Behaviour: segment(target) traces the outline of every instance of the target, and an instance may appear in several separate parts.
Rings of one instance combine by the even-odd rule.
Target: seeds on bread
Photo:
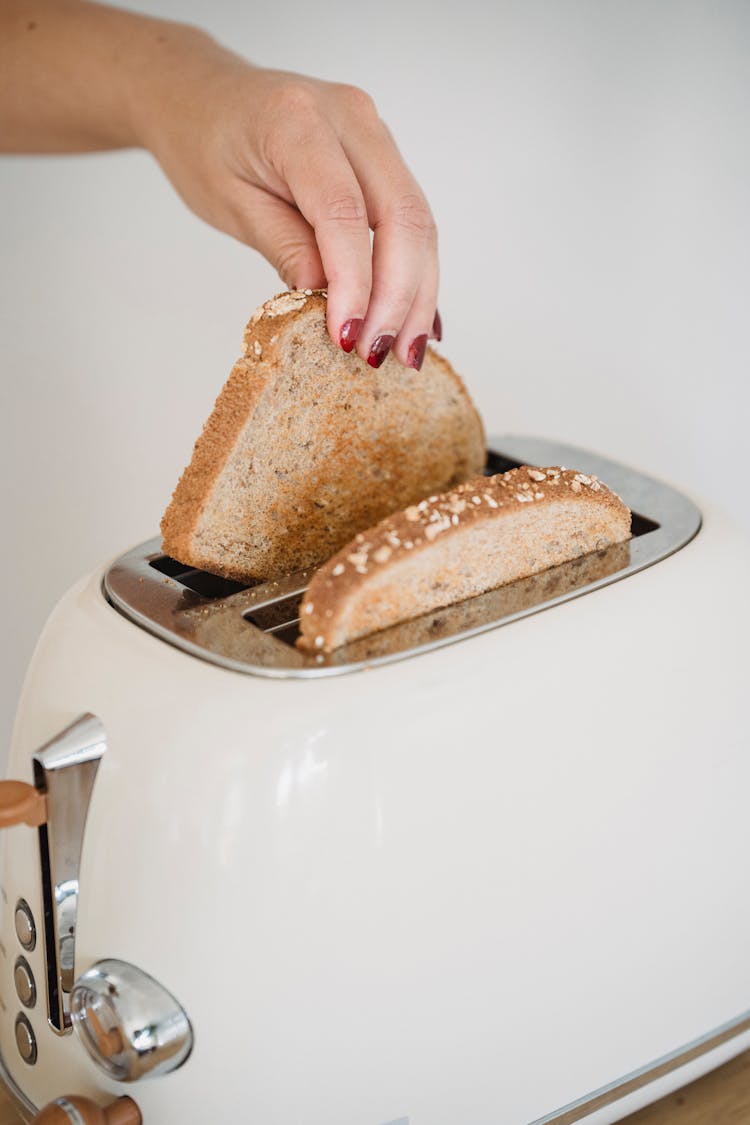
[[[631,531],[631,514],[621,499],[594,476],[558,467],[542,468],[524,466],[492,477],[477,477],[446,493],[431,496],[361,533],[316,572],[302,601],[299,645],[310,651],[329,652],[356,639],[404,621],[628,539]]]

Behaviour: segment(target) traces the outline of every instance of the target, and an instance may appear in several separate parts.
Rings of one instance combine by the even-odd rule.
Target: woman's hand
[[[428,336],[441,334],[436,310],[438,271],[436,228],[428,203],[368,95],[360,89],[252,66],[195,29],[77,0],[6,0],[0,12],[0,144],[6,151],[71,151],[138,144],[150,150],[186,203],[207,222],[261,251],[291,288],[328,288],[328,328],[333,339],[349,352],[354,347],[374,366],[379,366],[392,346],[399,361],[420,368]]]
[[[177,74],[165,94],[151,100],[145,141],[186,203],[205,220],[262,252],[290,288],[328,287],[328,327],[332,338],[348,351],[355,345],[364,359],[378,367],[392,345],[400,362],[419,368],[435,321],[438,280],[436,227],[426,200],[368,95],[359,89],[252,67],[219,50],[215,71],[193,77]]]

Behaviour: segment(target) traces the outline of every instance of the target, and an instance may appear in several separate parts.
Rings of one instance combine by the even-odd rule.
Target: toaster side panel
[[[73,589],[51,618],[30,669],[14,735],[11,772],[25,778],[34,749],[83,710],[96,712],[107,729],[108,745],[92,798],[83,857],[76,972],[105,957],[119,957],[150,972],[182,1002],[194,1024],[195,1052],[179,1071],[128,1090],[159,1125],[216,1118],[280,1125],[441,1125],[531,1122],[715,1028],[750,1007],[750,910],[734,890],[747,882],[750,833],[743,802],[750,778],[743,676],[750,612],[749,593],[722,580],[729,557],[748,570],[749,547],[720,515],[709,512],[702,534],[678,554],[630,579],[497,631],[403,663],[337,679],[270,682],[219,669],[171,648],[123,619],[101,597],[98,575]],[[68,1089],[88,1094],[125,1092],[96,1071],[72,1036],[56,1037],[44,1024],[42,1009],[30,1014],[40,1044],[33,1068],[19,1060],[12,1033],[13,1001],[6,958],[2,958],[0,1045],[11,1074],[36,1105]],[[31,830],[7,833],[2,882],[9,902],[21,895],[38,904],[38,874]],[[3,945],[13,941],[4,911]]]

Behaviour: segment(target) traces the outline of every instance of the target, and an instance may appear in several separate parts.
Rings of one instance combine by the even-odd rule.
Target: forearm
[[[208,72],[232,56],[198,29],[77,0],[0,0],[0,151],[20,153],[79,152],[148,145],[149,118],[157,112],[160,99],[179,95],[186,67]]]

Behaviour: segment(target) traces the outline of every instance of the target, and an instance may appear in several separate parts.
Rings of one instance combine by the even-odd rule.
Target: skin
[[[67,153],[140,146],[150,151],[187,205],[205,221],[263,253],[289,288],[328,288],[328,330],[336,344],[348,319],[363,319],[356,350],[366,359],[377,336],[393,336],[396,358],[407,365],[414,339],[432,333],[438,286],[437,233],[427,202],[369,96],[361,89],[251,65],[195,28],[77,0],[0,0],[0,151],[8,153]]]

